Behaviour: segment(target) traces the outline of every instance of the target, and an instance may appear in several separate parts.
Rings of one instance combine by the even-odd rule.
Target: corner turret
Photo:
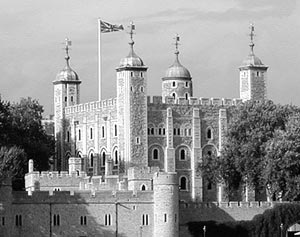
[[[254,44],[253,40],[254,36],[254,26],[252,23],[250,26],[250,53],[239,68],[240,72],[240,97],[243,101],[252,100],[257,100],[261,101],[267,99],[266,71],[267,73],[268,66],[264,65],[260,59],[254,54]]]
[[[168,68],[165,74],[165,77],[162,78],[162,96],[164,101],[166,96],[174,97],[172,98],[176,99],[180,97],[188,99],[188,98],[193,96],[192,82],[190,72],[183,66],[181,64],[178,57],[179,53],[178,47],[179,43],[179,37],[177,34],[174,39],[175,39],[175,60],[173,64]]]

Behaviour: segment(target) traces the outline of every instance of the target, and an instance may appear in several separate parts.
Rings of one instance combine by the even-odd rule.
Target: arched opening
[[[159,152],[157,148],[156,148],[154,149],[153,150],[153,160],[158,160],[159,158]]]
[[[94,166],[94,157],[92,152],[90,155],[89,164],[89,166],[92,167]]]
[[[180,152],[180,160],[185,160],[186,158],[186,154],[185,149],[181,149]]]
[[[101,166],[104,167],[105,167],[106,155],[105,151],[103,151],[102,155],[102,159]]]
[[[174,99],[176,98],[176,94],[174,92],[172,95]]]
[[[206,134],[207,138],[208,139],[212,139],[212,129],[211,128],[207,128]]]
[[[141,191],[146,191],[146,186],[143,184],[141,187]]]
[[[180,178],[179,184],[180,190],[187,190],[187,178],[185,176],[183,176],[181,177]]]
[[[118,152],[119,151],[115,150],[114,155],[114,161],[115,165],[118,165]]]
[[[185,93],[185,99],[188,100],[188,93]]]

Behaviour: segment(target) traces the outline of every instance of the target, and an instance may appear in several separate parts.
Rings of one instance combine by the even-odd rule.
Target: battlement
[[[169,173],[162,172],[158,172],[154,174],[153,180],[153,184],[156,185],[174,185],[178,184],[177,172],[167,172]]]
[[[132,167],[128,169],[128,180],[139,179],[152,179],[154,174],[155,173],[159,171],[159,168],[157,167],[141,167],[143,168],[137,167]]]
[[[36,171],[29,173],[25,174],[25,179],[29,177],[32,177],[38,179],[50,179],[52,180],[56,178],[79,178],[81,179],[87,177],[87,176],[86,172],[82,171],[78,172],[73,172],[69,173],[68,171],[60,171],[62,172],[56,171],[43,171],[41,172]]]
[[[100,110],[104,108],[108,108],[111,107],[116,106],[117,102],[117,99],[115,98],[112,98],[104,100],[98,101],[97,101],[71,106],[65,108],[65,114],[71,114],[81,112],[86,112]]]
[[[192,105],[213,106],[236,106],[242,103],[242,100],[238,98],[231,99],[225,98],[202,98],[204,97],[197,98],[195,97],[191,97],[187,99],[183,97],[181,98],[175,99],[172,97],[165,97],[165,98],[164,102],[162,96],[149,96],[148,95],[147,100],[148,106],[149,104],[158,105],[162,104],[183,105]]]
[[[85,190],[83,191],[35,191],[31,192],[17,191],[13,192],[13,203],[28,203],[32,204],[45,203],[81,203],[105,203],[128,202],[145,202],[149,203],[153,202],[153,191],[115,191],[107,190],[95,191],[93,190],[89,191]]]

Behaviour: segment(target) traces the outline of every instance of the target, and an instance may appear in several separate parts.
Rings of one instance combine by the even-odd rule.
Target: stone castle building
[[[266,73],[268,69],[254,53],[253,32],[255,27],[251,26],[250,53],[240,68],[240,98],[235,99],[215,98],[193,98],[193,81],[190,72],[179,62],[178,35],[175,40],[175,59],[162,78],[162,95],[150,98],[147,94],[147,67],[139,56],[134,51],[133,24],[130,29],[129,55],[121,59],[116,71],[117,97],[113,98],[80,104],[80,78],[70,66],[69,45],[66,43],[66,66],[57,76],[53,83],[54,89],[54,115],[56,144],[55,171],[41,173],[34,171],[33,162],[29,161],[29,171],[25,178],[27,193],[17,193],[5,192],[6,197],[0,217],[4,218],[4,223],[0,228],[0,236],[3,232],[9,236],[36,236],[110,236],[189,236],[183,226],[189,221],[204,220],[233,220],[250,219],[255,215],[270,207],[270,203],[260,203],[247,199],[240,203],[223,203],[222,186],[210,183],[203,179],[199,166],[200,162],[207,156],[218,155],[221,151],[228,122],[230,118],[230,108],[248,100],[262,100],[266,98]],[[3,188],[10,189],[9,184],[5,184]],[[7,226],[6,222],[11,223],[11,228]]]

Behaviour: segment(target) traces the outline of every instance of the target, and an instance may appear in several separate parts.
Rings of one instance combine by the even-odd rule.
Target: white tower
[[[147,68],[144,64],[141,58],[136,55],[133,49],[134,42],[133,39],[133,32],[136,28],[131,22],[129,35],[131,39],[129,43],[130,47],[129,55],[121,60],[119,67],[116,69],[117,73],[117,102],[118,124],[118,132],[119,130],[118,142],[121,158],[125,163],[126,169],[130,166],[144,167],[148,165],[147,152],[147,78]]]
[[[252,23],[250,26],[250,52],[247,58],[243,61],[242,66],[239,67],[240,73],[240,97],[243,101],[252,100],[259,100],[261,101],[267,99],[266,71],[267,73],[268,66],[264,65],[260,59],[256,55],[255,57],[253,49],[254,47],[253,39],[254,35],[254,26]]]
[[[68,161],[66,160],[66,156],[64,148],[65,146],[66,133],[65,129],[66,125],[65,116],[65,108],[80,103],[80,95],[79,86],[81,82],[76,72],[71,69],[69,62],[70,59],[69,54],[69,48],[71,45],[71,41],[67,38],[65,48],[66,54],[65,58],[66,62],[66,67],[57,74],[56,78],[53,82],[54,88],[54,105],[55,137],[56,141],[55,164],[55,170],[66,170],[68,165]]]

